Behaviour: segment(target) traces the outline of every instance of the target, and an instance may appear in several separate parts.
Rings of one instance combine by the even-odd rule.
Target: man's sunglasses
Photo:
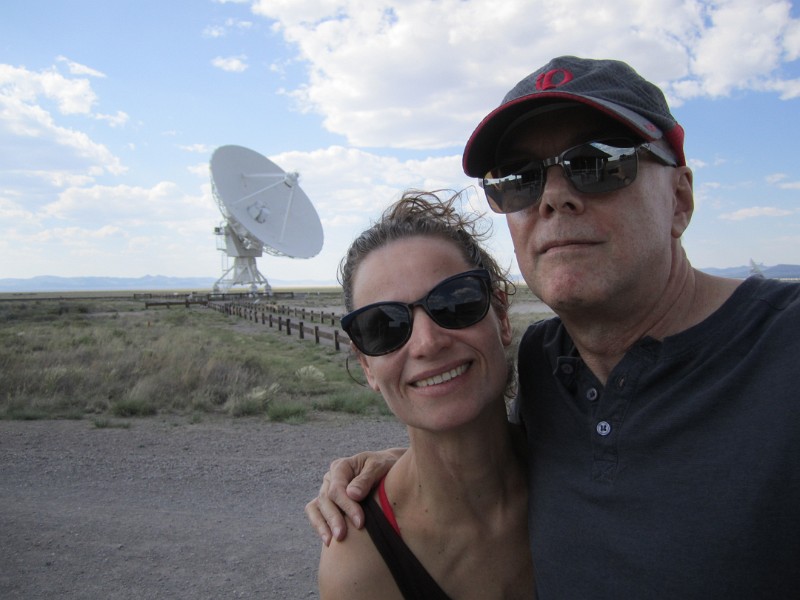
[[[628,139],[617,138],[586,142],[568,149],[556,156],[544,159],[522,160],[505,163],[489,171],[481,182],[492,210],[498,213],[513,213],[529,207],[537,206],[542,197],[546,181],[547,169],[554,165],[560,165],[572,186],[580,192],[594,194],[612,192],[628,186],[635,180],[638,170],[638,150],[645,150],[667,166],[676,166],[676,162],[667,151],[649,143],[635,143]]]
[[[479,323],[488,312],[491,296],[491,276],[486,269],[475,269],[449,277],[438,284],[422,298],[412,303],[389,301],[375,303],[357,309],[342,317],[341,325],[357,348],[365,355],[376,356],[390,353],[402,347],[411,337],[414,307],[420,306],[435,323],[445,329],[461,329]]]

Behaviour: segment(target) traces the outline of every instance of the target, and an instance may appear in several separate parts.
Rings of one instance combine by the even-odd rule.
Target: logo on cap
[[[536,89],[540,91],[556,88],[567,83],[573,79],[573,75],[572,72],[565,69],[554,69],[538,75],[536,79]],[[560,80],[556,81],[557,76],[560,76]]]

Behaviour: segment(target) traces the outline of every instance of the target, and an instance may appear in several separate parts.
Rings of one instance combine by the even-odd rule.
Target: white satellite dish
[[[228,145],[217,148],[213,153],[210,162],[212,193],[225,220],[224,224],[214,229],[215,233],[224,239],[224,246],[218,243],[218,247],[235,260],[233,266],[225,269],[222,276],[214,285],[215,290],[228,290],[235,285],[248,285],[254,293],[261,284],[267,293],[271,289],[267,280],[257,269],[256,260],[264,252],[274,256],[285,256],[297,258],[309,258],[318,254],[323,245],[323,230],[318,214],[308,198],[298,185],[299,173],[286,173],[274,163],[257,152],[240,146]]]

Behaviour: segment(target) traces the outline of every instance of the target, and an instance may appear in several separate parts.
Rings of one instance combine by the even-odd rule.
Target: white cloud
[[[61,193],[56,200],[33,213],[25,210],[17,203],[0,199],[0,214],[9,218],[2,220],[2,238],[6,243],[5,273],[13,268],[22,274],[49,272],[58,264],[57,271],[62,276],[93,274],[138,275],[156,271],[169,274],[186,274],[187,270],[198,275],[212,275],[220,262],[213,235],[213,226],[220,221],[219,211],[210,196],[210,186],[204,183],[199,194],[187,194],[172,182],[162,182],[151,187],[125,186],[100,186],[71,188]]]
[[[53,69],[35,71],[0,63],[0,171],[10,177],[44,178],[54,186],[107,174],[118,175],[126,171],[120,160],[104,145],[94,141],[85,132],[57,124],[56,115],[84,116],[106,121],[113,126],[123,124],[128,118],[121,110],[115,115],[92,114],[97,99],[88,79],[65,77]]]
[[[226,36],[232,28],[241,32],[249,30],[254,26],[253,22],[244,20],[230,18],[225,20],[224,25],[211,25],[204,28],[202,32],[202,36],[209,38],[221,38]]]
[[[61,193],[56,200],[46,205],[41,212],[44,216],[64,220],[85,223],[123,224],[127,226],[138,225],[156,221],[162,224],[169,222],[175,223],[195,218],[204,213],[209,217],[215,210],[212,203],[205,204],[202,198],[185,194],[173,182],[163,181],[149,188],[129,185],[80,187],[70,188]]]
[[[769,82],[768,89],[772,91],[779,92],[779,96],[781,100],[791,100],[800,97],[800,80],[795,80],[775,81]]]
[[[691,158],[686,160],[689,167],[690,166],[693,171],[698,171],[696,170],[702,169],[708,166],[708,163],[700,159]]]
[[[116,115],[108,115],[99,113],[94,116],[98,120],[107,122],[111,127],[119,127],[125,125],[129,119],[129,115],[122,111],[117,111]]]
[[[7,223],[16,223],[22,221],[34,221],[34,216],[32,212],[24,207],[19,203],[7,198],[0,197],[0,221]]]
[[[67,115],[90,113],[97,99],[89,81],[85,79],[72,79],[65,77],[53,69],[36,72],[6,64],[0,64],[0,96],[7,101],[11,100],[21,104],[30,104],[41,98],[55,102],[60,113]]]
[[[212,65],[224,71],[231,72],[244,72],[248,67],[247,62],[247,57],[243,55],[224,58],[225,57],[216,57],[211,61]]]
[[[303,267],[304,272],[314,272],[315,264],[336,265],[356,235],[376,219],[389,204],[398,198],[406,188],[430,190],[443,189],[461,190],[474,184],[462,173],[460,154],[416,160],[404,160],[340,146],[332,146],[310,152],[287,152],[269,157],[285,171],[296,171],[300,173],[300,185],[318,212],[325,234],[325,243],[319,257],[306,262]],[[496,255],[503,265],[513,265],[514,258],[503,217],[491,215],[491,219],[497,222],[493,242],[496,246]],[[329,267],[318,278],[333,279],[333,269]],[[484,199],[479,197],[476,210],[487,212]],[[473,188],[472,197],[478,196]]]
[[[217,25],[218,26],[209,26],[203,29],[203,37],[218,38],[226,36],[227,31],[225,27]]]
[[[702,83],[702,91],[709,96],[726,95],[737,89],[770,89],[785,88],[789,82],[779,81],[779,70],[785,51],[785,40],[788,33],[790,45],[796,23],[791,20],[791,3],[782,1],[758,0],[727,0],[706,6],[706,11],[711,25],[700,31],[700,37],[694,49],[693,73]]]
[[[228,18],[230,19],[226,19],[225,24],[228,27],[244,31],[251,29],[254,25],[252,21],[248,21],[239,19]]]
[[[209,145],[205,144],[192,144],[190,145],[179,145],[178,147],[183,150],[193,153],[207,154],[211,155],[212,149]]]
[[[765,176],[767,183],[777,186],[779,189],[792,190],[800,189],[800,181],[785,181],[790,177],[785,173],[776,173]]]
[[[786,179],[788,175],[784,173],[776,173],[767,175],[766,180],[769,184],[777,184]]]
[[[761,217],[776,217],[787,216],[793,214],[792,211],[771,207],[754,207],[750,208],[742,209],[733,212],[720,215],[721,219],[736,221]]]
[[[67,245],[76,246],[85,246],[92,240],[103,240],[110,237],[120,236],[125,237],[125,233],[118,227],[110,226],[103,226],[95,229],[80,227],[67,227],[63,228],[59,227],[43,230],[29,238],[28,241],[32,241],[38,243],[42,243],[57,240]]]
[[[361,147],[430,148],[460,146],[489,107],[497,104],[510,86],[555,55],[568,53],[592,57],[618,57],[629,62],[645,76],[663,87],[674,106],[694,96],[718,96],[742,89],[777,92],[786,99],[800,95],[800,83],[783,75],[782,65],[800,54],[800,33],[788,2],[776,0],[724,0],[715,2],[690,0],[619,0],[611,4],[588,5],[582,0],[511,2],[498,3],[491,0],[410,0],[400,3],[383,0],[255,0],[253,13],[276,21],[276,29],[298,50],[298,57],[309,65],[308,82],[288,91],[300,109],[320,113],[328,130],[346,136],[350,144]]]
[[[199,177],[208,178],[209,176],[209,166],[208,162],[203,162],[197,164],[188,166],[187,170],[192,174]]]
[[[105,74],[90,67],[74,62],[63,56],[58,56],[56,60],[65,63],[67,66],[69,73],[73,75],[85,75],[100,78],[106,78]]]

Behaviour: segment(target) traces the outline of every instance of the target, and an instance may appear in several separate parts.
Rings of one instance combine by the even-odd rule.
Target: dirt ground
[[[317,415],[303,425],[271,423],[259,418],[239,419],[207,417],[197,424],[177,417],[130,420],[130,428],[97,428],[89,421],[0,421],[0,599],[105,599],[318,598],[315,577],[320,543],[302,513],[305,502],[314,496],[330,459],[366,449],[405,445],[405,429],[391,418]]]

